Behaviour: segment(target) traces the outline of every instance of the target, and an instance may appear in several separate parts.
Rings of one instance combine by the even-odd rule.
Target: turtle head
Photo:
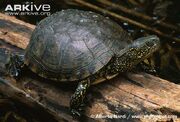
[[[118,71],[126,71],[132,68],[139,63],[150,56],[152,54],[159,49],[160,45],[160,41],[158,37],[154,35],[152,35],[150,36],[144,37],[136,39],[132,44],[128,45],[128,47],[123,50],[121,51],[123,51],[121,56],[117,57],[117,60],[115,62],[115,66]]]
[[[129,45],[126,53],[127,53],[129,58],[137,62],[138,63],[147,58],[152,54],[159,49],[160,45],[160,42],[158,37],[154,35],[150,35],[152,36],[142,37],[137,39],[131,44],[133,45]]]

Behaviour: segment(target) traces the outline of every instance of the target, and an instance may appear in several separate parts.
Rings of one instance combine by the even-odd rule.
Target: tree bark
[[[149,74],[141,72],[142,73],[131,73],[121,74],[115,78],[96,85],[92,86],[87,96],[87,106],[85,107],[85,111],[81,119],[84,121],[109,121],[113,120],[120,121],[118,120],[127,121],[141,121],[152,122],[157,120],[166,121],[180,121],[178,118],[180,114],[180,86],[171,82]],[[27,69],[23,75],[20,79],[16,80],[10,77],[7,73],[5,66],[9,59],[9,52],[14,53],[23,53],[25,49],[29,42],[30,36],[35,26],[24,22],[13,17],[8,16],[0,13],[0,78],[0,92],[34,108],[38,107],[42,108],[41,111],[45,111],[54,119],[58,121],[80,121],[73,118],[69,111],[69,104],[70,98],[74,91],[77,85],[76,83],[61,83],[47,80],[38,76]]]

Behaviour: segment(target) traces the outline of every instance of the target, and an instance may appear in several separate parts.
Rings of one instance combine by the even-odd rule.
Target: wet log
[[[180,86],[171,82],[149,74],[141,72],[142,73],[131,73],[121,74],[115,78],[111,80],[92,86],[87,96],[86,107],[82,117],[80,120],[87,121],[132,121],[144,121],[148,122],[159,121],[179,121],[180,109]],[[24,22],[13,17],[8,16],[0,13],[0,78],[0,91],[1,93],[19,101],[33,108],[42,108],[41,111],[45,111],[58,121],[79,121],[78,119],[74,119],[71,115],[69,111],[69,104],[70,98],[74,91],[76,87],[77,83],[60,83],[44,79],[31,72],[29,69],[25,70],[21,78],[17,80],[10,77],[7,73],[5,66],[9,59],[9,53],[23,53],[29,41],[30,36],[35,26]]]

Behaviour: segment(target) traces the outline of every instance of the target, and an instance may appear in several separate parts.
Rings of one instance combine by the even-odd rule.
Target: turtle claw
[[[17,79],[18,79],[22,71],[22,69],[24,66],[24,60],[23,56],[22,56],[11,54],[10,56],[10,60],[9,61],[6,65],[6,67],[8,71],[9,74],[13,77]]]
[[[80,107],[78,108],[81,109],[86,106],[84,103],[81,103]]]
[[[80,111],[73,109],[71,109],[71,112],[74,117],[80,117],[82,114],[81,115]]]
[[[11,76],[17,78],[15,77],[19,77],[18,76],[20,72],[21,71],[14,66],[15,65],[10,65],[9,67],[9,71],[8,71]]]
[[[84,106],[85,108],[85,104],[81,104],[77,109],[71,109],[71,114],[74,116],[72,117],[79,118],[81,117],[83,112],[85,111]]]
[[[78,109],[78,111],[82,113],[83,112],[85,111],[85,104],[81,104]]]

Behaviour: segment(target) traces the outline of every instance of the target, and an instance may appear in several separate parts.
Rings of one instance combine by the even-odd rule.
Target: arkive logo
[[[37,5],[32,2],[27,2],[23,4],[13,4],[15,5],[7,4],[7,5],[5,9],[6,14],[10,14],[11,12],[11,14],[15,12],[21,15],[43,15],[48,13],[49,15],[50,13],[51,6],[48,4],[43,4]]]
[[[32,2],[24,4],[16,4],[12,5],[8,4],[5,9],[5,11],[41,11],[39,10],[46,11],[50,11],[50,5],[48,4],[44,4],[36,5]]]

